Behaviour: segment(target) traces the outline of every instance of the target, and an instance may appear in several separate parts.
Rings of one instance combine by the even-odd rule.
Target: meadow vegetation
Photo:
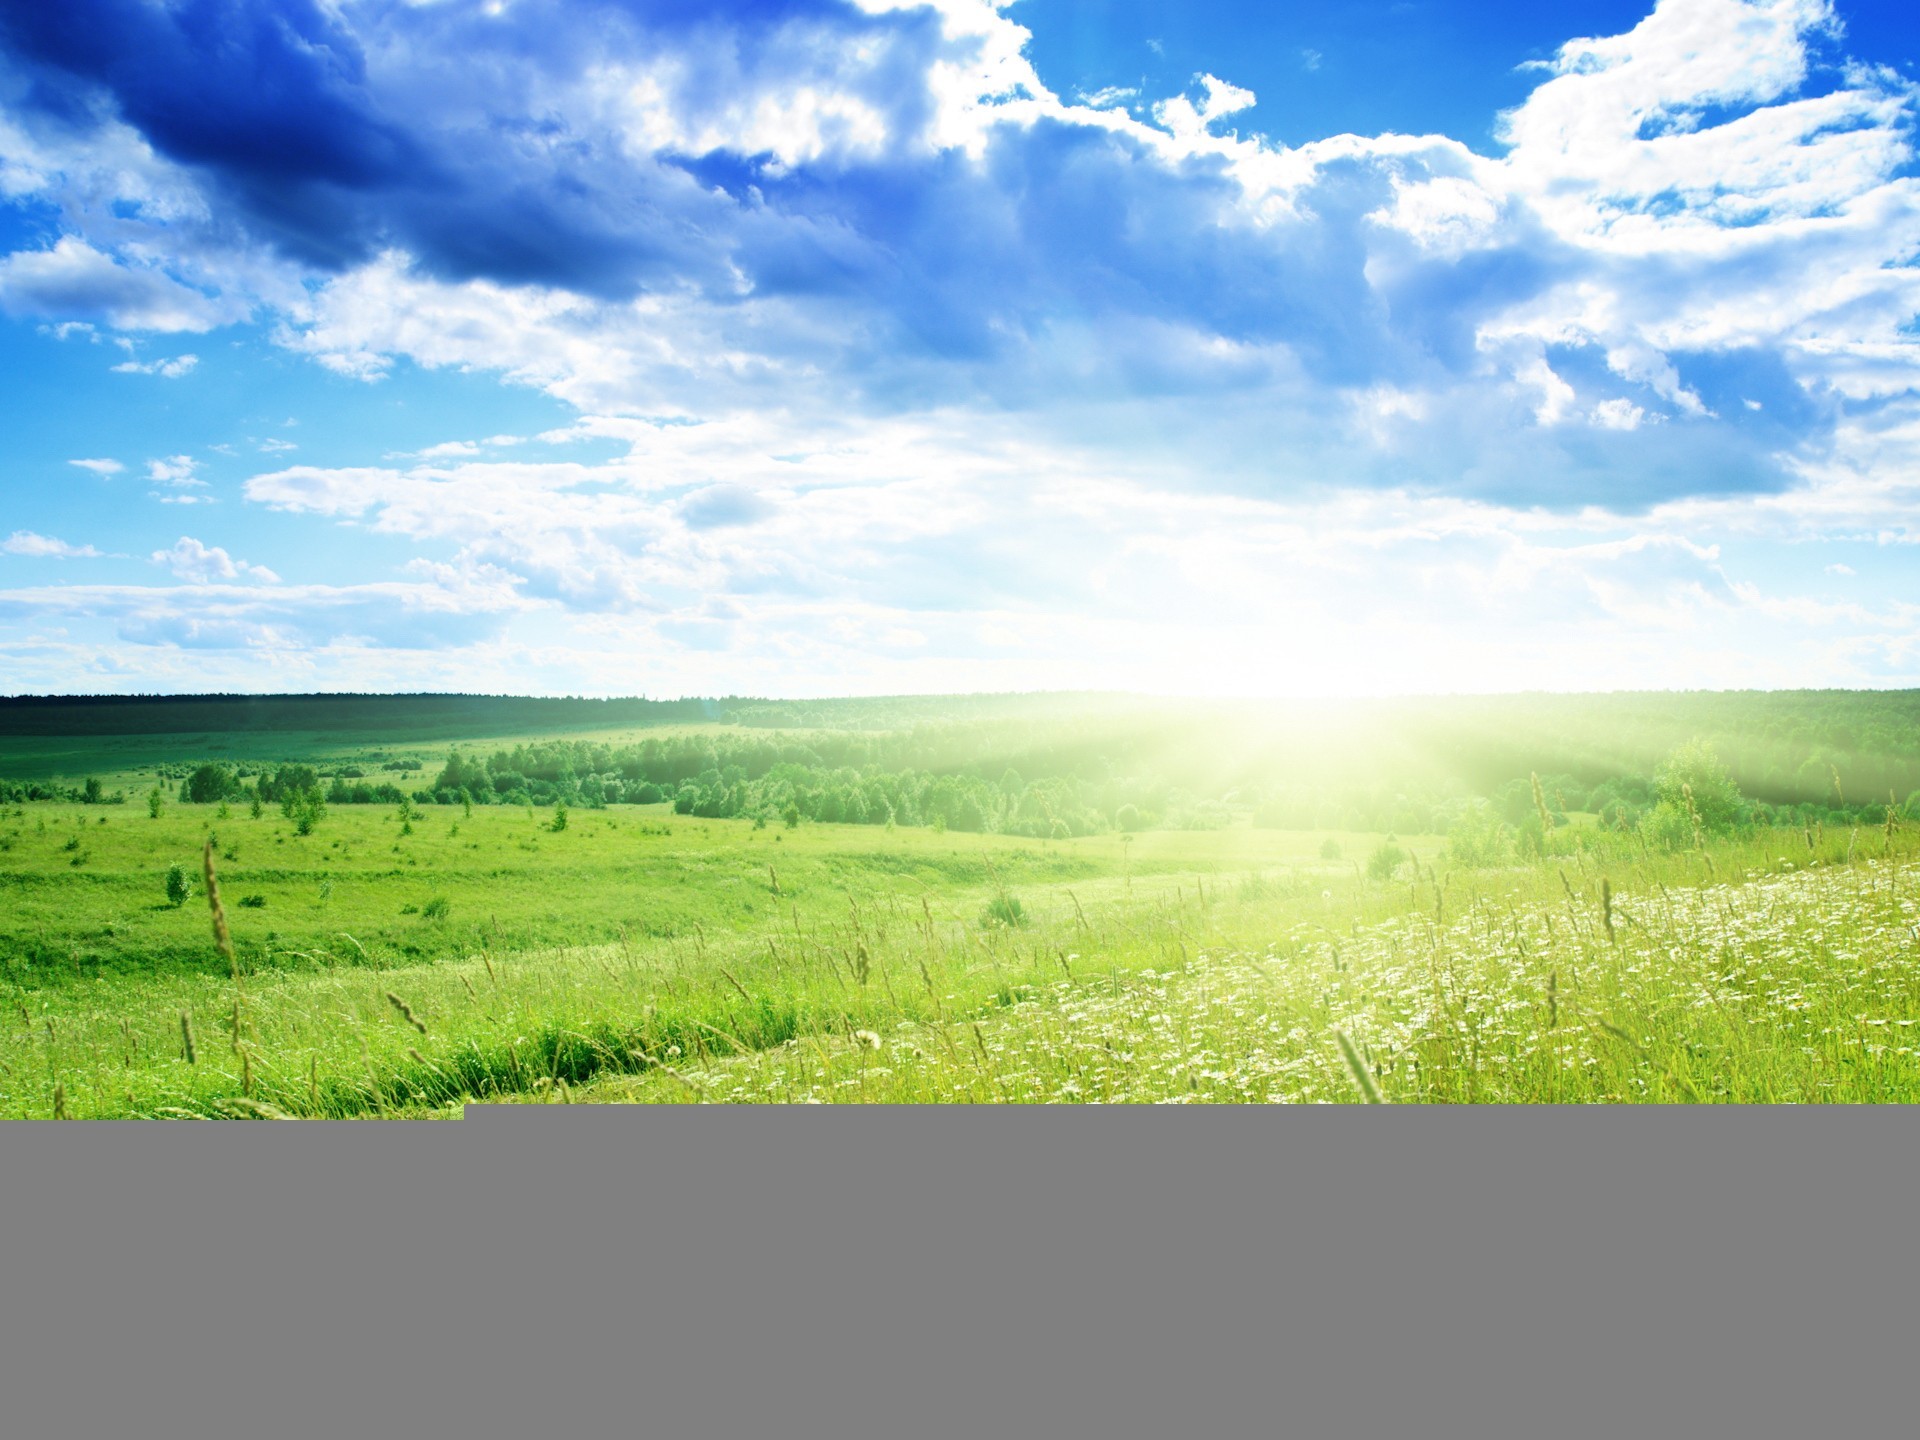
[[[12,1116],[438,1116],[476,1101],[1906,1101],[1920,1088],[1912,1034],[1920,1019],[1920,846],[1907,802],[1861,800],[1837,763],[1819,801],[1754,796],[1713,739],[1685,735],[1644,766],[1599,776],[1533,768],[1491,782],[1432,763],[1432,731],[1300,754],[1261,731],[1168,731],[1163,710],[1012,699],[924,721],[910,702],[825,702],[813,725],[868,703],[899,728],[800,729],[755,714],[627,732],[395,740],[262,730],[244,759],[208,743],[138,766],[22,776],[0,815],[0,1114]],[[55,737],[0,739],[28,755]]]

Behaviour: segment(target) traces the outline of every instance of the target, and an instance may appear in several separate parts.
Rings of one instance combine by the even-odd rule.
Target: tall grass
[[[1355,1101],[1907,1100],[1920,1097],[1912,1034],[1920,1023],[1920,982],[1909,959],[1920,924],[1910,837],[1876,832],[1829,858],[1784,831],[1679,854],[1597,863],[1584,856],[1496,873],[1413,866],[1389,883],[1320,867],[1230,876],[1140,876],[1026,893],[1020,926],[983,914],[972,892],[849,894],[837,915],[794,908],[757,932],[621,938],[618,943],[515,951],[485,945],[436,965],[383,963],[346,937],[307,952],[306,969],[249,969],[241,952],[219,973],[108,976],[17,995],[0,1050],[0,1110],[20,1116],[451,1116],[470,1100]],[[209,1025],[233,1035],[230,1047],[205,1043]],[[210,854],[204,863],[210,906],[219,888]]]

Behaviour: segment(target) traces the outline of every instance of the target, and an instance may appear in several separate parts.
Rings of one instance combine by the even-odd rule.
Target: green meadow
[[[1128,711],[1104,725],[1087,703],[943,716],[837,702],[769,735],[739,720],[504,734],[481,713],[456,734],[269,728],[221,743],[215,734],[0,738],[14,787],[0,814],[0,1114],[10,1117],[457,1117],[468,1103],[801,1102],[1890,1102],[1919,1094],[1920,827],[1908,802],[1853,799],[1832,751],[1819,800],[1756,796],[1683,715],[1635,753],[1501,779],[1446,773],[1419,736],[1276,759],[1270,732]],[[1912,759],[1897,747],[1874,758],[1879,779]],[[1794,753],[1777,728],[1751,754]],[[1516,749],[1511,768],[1565,757]]]

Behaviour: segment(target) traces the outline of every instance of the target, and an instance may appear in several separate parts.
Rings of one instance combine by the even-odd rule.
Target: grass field
[[[574,813],[558,832],[548,811],[430,807],[412,821],[385,807],[338,807],[307,837],[279,814],[170,803],[164,811],[33,803],[0,819],[5,1014],[0,1025],[0,1114],[12,1116],[447,1116],[473,1101],[1358,1100],[1374,1089],[1387,1101],[1911,1100],[1919,1090],[1916,868],[1908,831],[1765,831],[1674,854],[1599,861],[1581,853],[1499,870],[1452,867],[1439,837],[1400,841],[1413,858],[1387,880],[1368,879],[1361,863],[1381,837],[1231,828],[1047,841],[918,829],[704,820],[649,806]],[[216,949],[199,863],[210,836],[235,960]],[[171,904],[164,875],[176,863],[193,876],[194,894]]]

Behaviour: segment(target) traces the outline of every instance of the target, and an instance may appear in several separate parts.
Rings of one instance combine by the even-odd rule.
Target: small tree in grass
[[[157,784],[149,793],[147,799],[148,811],[150,819],[159,819],[164,809],[165,801],[161,788]]]
[[[326,809],[318,789],[297,791],[286,796],[282,803],[283,814],[293,822],[296,834],[302,836],[311,835],[320,820],[324,818]]]
[[[1395,837],[1390,835],[1370,856],[1367,865],[1368,878],[1377,881],[1389,881],[1399,867],[1408,860],[1409,856],[1395,841]]]
[[[174,863],[167,872],[165,879],[165,892],[169,903],[176,907],[183,906],[192,894],[192,882],[188,871],[182,864]]]
[[[549,829],[556,833],[565,831],[568,824],[568,812],[567,807],[563,801],[556,801],[552,818]]]
[[[1021,928],[1027,923],[1027,917],[1023,904],[1017,897],[1003,891],[989,902],[982,912],[982,924],[989,928]]]

